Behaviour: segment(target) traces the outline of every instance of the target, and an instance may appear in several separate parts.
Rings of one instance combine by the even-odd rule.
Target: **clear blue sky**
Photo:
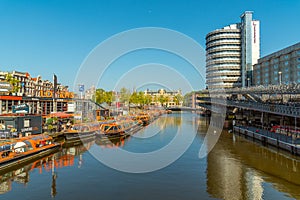
[[[254,19],[261,20],[261,55],[263,56],[293,44],[300,41],[300,13],[300,0],[294,0],[195,0],[191,1],[165,0],[108,0],[104,1],[98,0],[69,0],[29,1],[0,0],[0,70],[9,71],[15,70],[22,71],[27,71],[33,76],[41,75],[45,79],[51,80],[54,72],[56,73],[60,82],[66,85],[72,85],[77,72],[82,62],[93,48],[106,39],[120,32],[135,28],[146,27],[161,27],[178,31],[192,38],[205,48],[205,36],[208,32],[232,23],[240,22],[240,15],[247,10],[254,11]],[[160,62],[152,57],[160,58],[164,56],[155,56],[157,52],[143,53],[134,56],[139,58],[140,62],[130,63],[135,58],[132,57],[125,62],[129,66],[135,66],[144,62]],[[191,75],[190,81],[194,89],[204,88],[204,81],[197,83],[196,78]],[[99,86],[109,90],[110,84],[108,78],[104,84]],[[116,69],[122,65],[122,58],[119,66],[115,66]],[[188,71],[185,78],[189,79]],[[170,55],[163,58],[170,59]]]

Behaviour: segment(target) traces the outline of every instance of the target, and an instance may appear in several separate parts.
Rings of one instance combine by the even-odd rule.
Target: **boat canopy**
[[[14,149],[21,148],[21,147],[25,147],[26,145],[26,143],[22,142],[18,142],[14,145]]]

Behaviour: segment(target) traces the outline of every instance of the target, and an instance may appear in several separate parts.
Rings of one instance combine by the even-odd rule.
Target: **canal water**
[[[194,113],[173,113],[159,118],[150,125],[137,134],[125,139],[118,138],[114,140],[100,139],[85,141],[85,145],[79,144],[66,144],[62,151],[46,157],[42,159],[0,175],[0,199],[10,200],[15,199],[29,200],[38,199],[141,199],[264,199],[300,199],[300,159],[280,150],[265,147],[257,143],[224,131],[211,152],[201,160],[198,155],[206,134],[207,121]],[[120,149],[140,155],[145,155],[145,159],[137,161],[128,159],[120,159],[119,165],[114,165],[114,167],[124,171],[132,169],[140,170],[145,168],[150,172],[144,173],[127,173],[111,168],[109,163],[101,163],[94,152],[116,152]],[[181,156],[168,166],[154,171],[150,171],[159,165],[163,166],[165,160],[173,160],[169,157],[179,156],[174,151],[182,151]],[[169,147],[161,156],[149,158],[147,152],[159,152]],[[171,145],[177,135],[181,136],[182,144],[177,144],[178,149]],[[187,143],[190,138],[194,138],[191,144]],[[157,163],[152,165],[149,161]]]

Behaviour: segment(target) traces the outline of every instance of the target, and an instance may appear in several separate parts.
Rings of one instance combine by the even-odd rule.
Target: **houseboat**
[[[145,126],[149,124],[151,122],[150,115],[146,113],[139,113],[139,114],[135,116],[135,120],[139,120],[142,121],[143,125]]]
[[[13,139],[8,139],[0,140],[0,171],[2,171],[10,168],[20,164],[26,163],[35,159],[44,157],[45,156],[57,151],[61,146],[57,143],[53,143],[52,137],[41,134],[42,135],[36,135],[25,137]]]
[[[93,124],[76,124],[72,126],[72,128],[65,131],[64,132],[63,134],[66,140],[69,141],[80,141],[84,139],[91,138],[95,137],[95,131],[100,129],[100,125],[97,123]]]
[[[129,119],[127,119],[125,120],[115,121],[107,123],[102,123],[100,126],[100,130],[97,134],[97,136],[116,137],[124,136],[128,136],[133,134],[142,128],[142,121]]]

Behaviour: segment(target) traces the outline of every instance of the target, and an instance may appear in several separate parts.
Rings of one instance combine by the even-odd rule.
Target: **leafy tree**
[[[181,101],[182,103],[183,99],[183,96],[179,94],[175,95],[173,99],[176,105],[179,105]]]
[[[140,105],[144,105],[145,103],[145,96],[143,92],[138,92],[138,104]]]
[[[165,98],[165,104],[166,102],[165,106],[167,106],[167,105],[170,101],[170,97],[168,96],[163,97]]]
[[[46,122],[46,124],[51,125],[49,124],[53,124],[53,118],[48,118]]]
[[[127,89],[123,87],[123,88],[120,89],[120,102],[125,103],[125,102],[129,102],[131,94],[130,95],[130,90]]]
[[[20,81],[12,76],[12,74],[8,73],[5,78],[5,80],[13,86],[12,90],[10,92],[14,93],[19,92],[17,91],[21,88],[19,84]]]
[[[131,96],[130,97],[130,101],[131,103],[138,104],[139,102],[138,97],[139,99],[138,94],[137,92],[133,92]]]
[[[114,99],[113,92],[111,91],[106,92],[104,89],[96,89],[95,96],[95,98],[94,98],[96,102],[100,104],[105,102],[106,103],[110,105],[112,104],[110,103],[112,103]]]
[[[158,98],[158,100],[161,104],[162,107],[166,101],[166,97],[165,99],[164,95],[160,95]]]
[[[110,105],[111,105],[111,104],[115,99],[113,93],[113,91],[109,91],[105,93],[105,102]]]
[[[144,99],[146,99],[144,101],[146,105],[148,105],[152,102],[152,98],[151,95],[145,95]]]
[[[105,90],[101,89],[96,89],[95,96],[95,101],[100,104],[105,102],[105,98],[106,94],[105,96]]]

